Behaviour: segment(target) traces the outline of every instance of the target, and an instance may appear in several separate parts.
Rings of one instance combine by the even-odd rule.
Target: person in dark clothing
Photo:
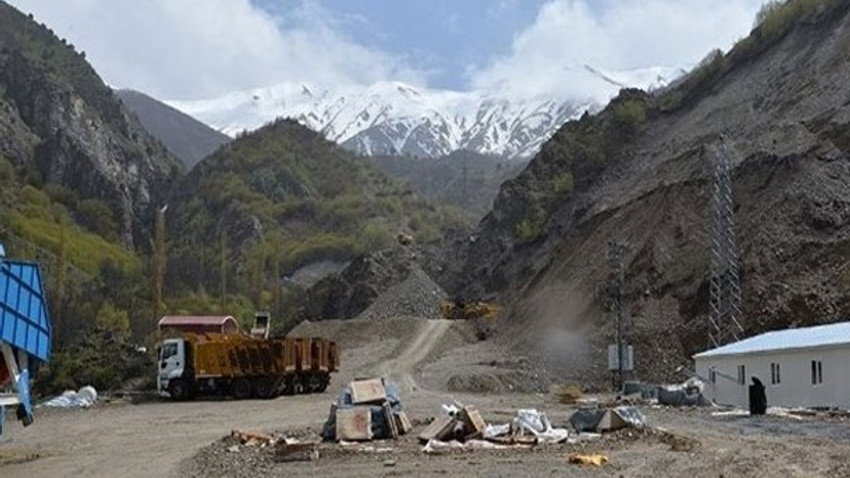
[[[767,399],[764,385],[757,377],[753,376],[752,379],[752,383],[749,387],[749,399],[750,415],[765,415],[767,408]]]

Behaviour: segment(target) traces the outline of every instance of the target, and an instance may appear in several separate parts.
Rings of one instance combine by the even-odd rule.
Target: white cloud
[[[675,67],[690,67],[715,48],[728,49],[736,40],[748,34],[762,0],[552,0],[541,8],[533,25],[515,36],[511,53],[484,67],[471,69],[469,73],[470,85],[474,88],[492,89],[497,88],[521,95],[554,94],[603,99],[611,89],[588,74],[585,64],[607,71],[620,71],[654,66]]]
[[[367,84],[390,77],[421,84],[421,76],[390,55],[361,46],[340,34],[335,22],[351,19],[336,19],[315,4],[305,1],[298,6],[272,15],[256,7],[247,0],[158,0],[136,1],[88,0],[11,0],[14,5],[26,13],[32,12],[36,18],[85,51],[90,62],[110,85],[137,89],[165,99],[187,99],[200,98],[288,81],[308,81],[329,84]]]

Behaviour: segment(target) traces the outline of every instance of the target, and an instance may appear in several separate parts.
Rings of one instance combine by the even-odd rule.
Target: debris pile
[[[78,391],[68,390],[61,395],[53,398],[40,405],[51,408],[89,408],[97,402],[98,395],[96,389],[91,386],[84,386]]]
[[[409,432],[413,426],[404,412],[397,386],[382,379],[369,379],[367,380],[355,380],[345,387],[335,403],[331,407],[329,417],[322,432],[322,438],[327,441],[369,441],[375,439],[395,439]]]
[[[264,433],[247,431],[235,429],[231,431],[231,436],[239,441],[240,445],[251,446],[257,446],[264,447],[270,445],[274,445],[276,440],[270,435]]]
[[[704,406],[708,403],[704,395],[704,391],[705,385],[700,379],[693,377],[683,383],[674,385],[666,385],[658,387],[657,394],[658,404],[663,405],[679,407],[684,406]]]
[[[560,386],[557,391],[558,398],[561,403],[570,405],[575,404],[582,398],[582,392],[581,388],[577,385],[573,383],[569,383]]]
[[[628,427],[641,429],[645,427],[645,418],[641,412],[636,408],[631,406],[621,406],[612,408],[581,408],[576,411],[570,419],[570,423],[575,430],[580,433],[585,432],[594,432],[598,433],[614,431]]]
[[[474,406],[456,403],[443,406],[444,414],[433,421],[418,437],[425,446],[422,451],[429,453],[445,449],[465,449],[472,448],[495,449],[516,446],[530,446],[547,443],[562,443],[568,439],[569,433],[566,429],[553,427],[545,414],[533,409],[520,409],[511,423],[494,425],[486,423]]]

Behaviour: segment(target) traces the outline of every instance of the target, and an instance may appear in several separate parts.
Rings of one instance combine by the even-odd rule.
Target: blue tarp
[[[14,348],[23,350],[36,359],[47,362],[51,347],[51,329],[46,301],[43,290],[40,271],[37,264],[27,262],[7,260],[0,258],[0,340],[9,344]]]

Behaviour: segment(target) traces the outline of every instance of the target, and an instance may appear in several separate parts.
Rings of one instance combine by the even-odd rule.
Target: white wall
[[[751,354],[736,356],[695,358],[697,375],[707,380],[710,376],[709,369],[714,366],[717,372],[715,383],[706,382],[706,393],[709,398],[720,404],[735,405],[747,409],[749,404],[748,393],[752,376],[757,376],[766,386],[768,406],[801,407],[826,406],[850,409],[850,346]],[[822,385],[812,385],[811,360],[820,360],[822,364]],[[780,384],[771,384],[771,363],[778,363],[780,367]],[[742,386],[734,381],[738,373],[738,365],[745,365],[745,382]],[[726,378],[720,374],[734,378],[733,380]]]

